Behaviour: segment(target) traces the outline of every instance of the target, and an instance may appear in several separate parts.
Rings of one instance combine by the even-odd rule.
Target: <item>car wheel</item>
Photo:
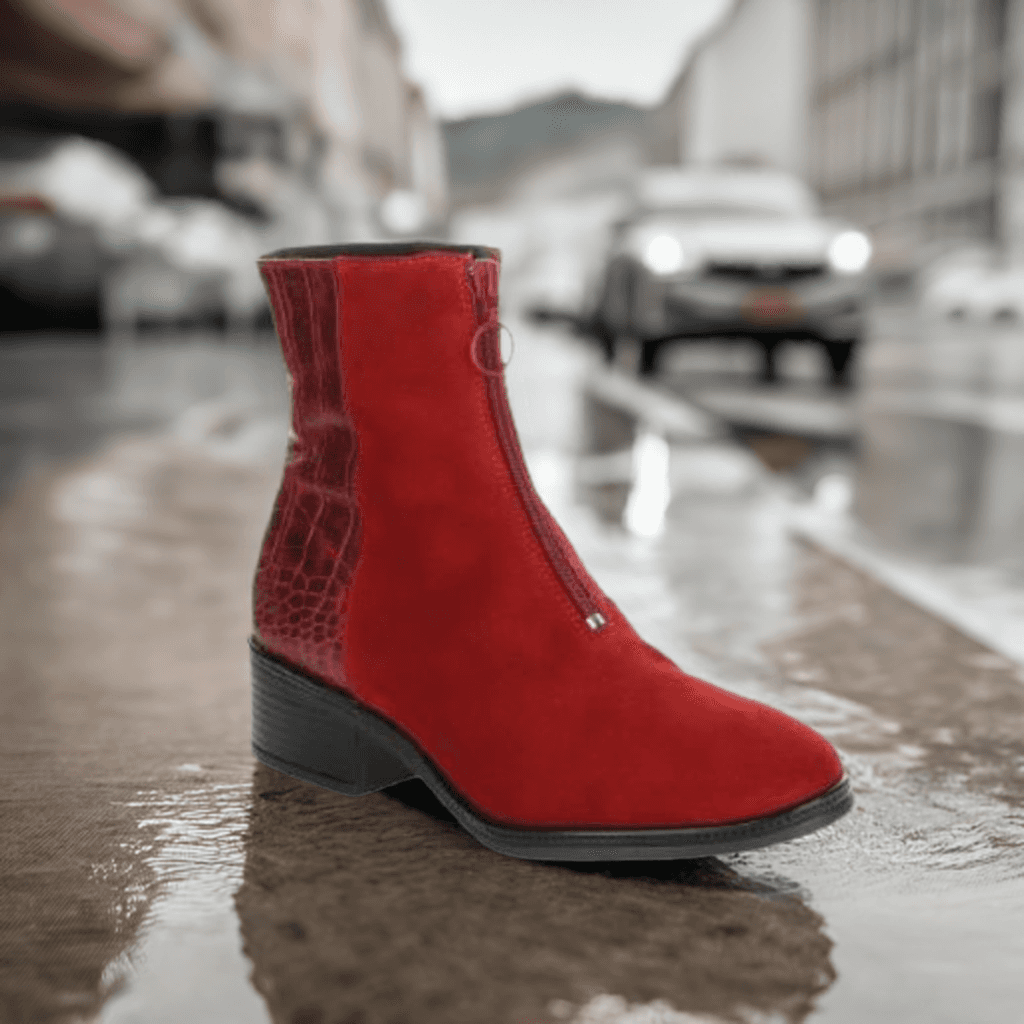
[[[610,365],[614,362],[616,347],[616,338],[614,333],[605,321],[599,316],[595,316],[590,325],[589,332],[598,342],[606,363]]]
[[[831,372],[831,383],[837,387],[849,386],[851,379],[852,357],[857,339],[846,339],[848,340],[830,341],[823,342]]]
[[[762,352],[762,361],[759,376],[759,380],[764,383],[775,383],[777,379],[777,353],[780,339],[772,337],[762,337],[757,340]]]
[[[592,332],[599,342],[606,360],[610,364],[614,362],[619,340],[630,335],[630,322],[632,318],[632,286],[630,269],[620,261],[609,266],[606,274],[602,296],[592,321]]]
[[[638,372],[641,377],[652,376],[657,372],[662,343],[656,340],[642,340],[640,344],[640,358]]]

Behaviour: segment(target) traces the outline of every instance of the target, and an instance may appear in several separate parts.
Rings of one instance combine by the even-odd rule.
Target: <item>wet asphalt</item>
[[[0,768],[2,774],[0,1022],[221,1022],[293,1024],[534,1024],[679,1024],[711,1020],[1002,1024],[1020,1019],[1024,940],[1024,669],[794,531],[794,514],[812,491],[797,474],[772,473],[719,414],[702,414],[603,370],[580,340],[511,320],[517,348],[508,372],[512,403],[535,482],[594,575],[645,636],[689,671],[782,708],[819,729],[839,747],[858,796],[856,809],[836,825],[803,839],[743,855],[661,864],[535,864],[503,858],[474,844],[416,784],[353,801],[256,766],[249,752],[247,650],[251,574],[284,455],[287,389],[271,340],[151,339],[134,347],[4,347],[0,548]]]

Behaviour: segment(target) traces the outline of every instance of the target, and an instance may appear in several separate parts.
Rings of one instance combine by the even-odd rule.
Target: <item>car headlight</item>
[[[642,263],[652,272],[659,275],[670,275],[686,269],[692,269],[696,263],[695,254],[687,249],[675,238],[670,235],[663,234],[650,239],[645,246],[642,253]]]
[[[828,251],[828,259],[831,266],[837,273],[854,274],[863,271],[869,263],[872,252],[872,246],[866,235],[859,231],[849,230],[839,233],[830,243]]]

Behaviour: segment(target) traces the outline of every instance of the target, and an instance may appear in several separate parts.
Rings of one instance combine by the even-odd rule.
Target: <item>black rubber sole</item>
[[[562,861],[651,860],[688,859],[753,849],[802,836],[833,823],[851,809],[854,800],[846,777],[823,795],[780,814],[728,825],[671,829],[531,830],[492,824],[473,810],[417,747],[390,724],[343,693],[315,681],[271,658],[250,641],[252,676],[252,747],[257,760],[290,776],[350,796],[365,795],[412,778],[420,778],[467,832],[491,850],[520,859]]]

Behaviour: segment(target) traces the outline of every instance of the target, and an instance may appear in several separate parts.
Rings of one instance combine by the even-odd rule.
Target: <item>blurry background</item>
[[[144,422],[216,391],[244,365],[231,351],[268,345],[269,313],[253,262],[260,253],[285,245],[415,237],[501,246],[506,308],[574,334],[628,376],[638,372],[721,419],[776,472],[791,473],[809,494],[827,476],[833,501],[890,548],[945,558],[1014,561],[1022,548],[1020,402],[1024,389],[1024,7],[1020,0],[717,0],[643,5],[386,0],[0,0],[0,277],[4,484],[45,448],[73,449],[114,415]],[[742,258],[706,252],[687,272],[694,288],[667,296],[673,270],[643,268],[660,244],[674,261],[691,241],[637,219],[653,210],[643,191],[652,168],[784,177],[812,190]],[[685,333],[673,319],[680,304],[710,302],[729,285],[744,315],[691,318]],[[206,352],[204,370],[171,370],[174,346],[187,343]],[[101,411],[78,400],[102,386],[120,396]],[[844,230],[851,266],[835,264],[836,239]],[[810,316],[832,282],[832,311]],[[656,249],[636,251],[642,227]]]

